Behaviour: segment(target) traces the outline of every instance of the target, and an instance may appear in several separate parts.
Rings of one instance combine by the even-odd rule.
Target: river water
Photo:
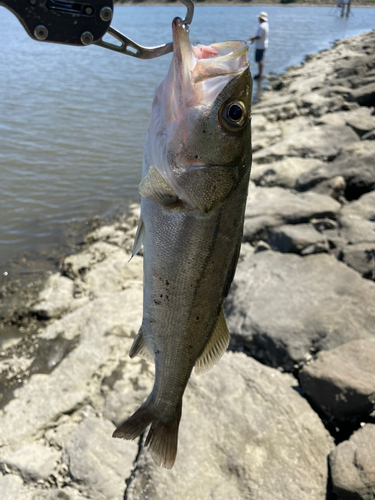
[[[0,267],[4,271],[7,261],[21,254],[60,252],[72,227],[127,200],[139,199],[137,188],[140,178],[143,144],[147,129],[154,89],[165,76],[170,62],[170,55],[151,61],[140,61],[96,46],[72,47],[36,42],[29,38],[16,18],[7,10],[0,8]],[[261,10],[267,10],[270,21],[270,44],[265,61],[265,72],[279,73],[290,65],[301,63],[306,54],[330,47],[333,41],[373,29],[375,18],[375,8],[354,8],[349,19],[341,19],[336,8],[272,6],[265,8],[251,6],[197,6],[191,30],[192,41],[206,44],[229,39],[247,39],[254,34],[258,24],[256,14]],[[142,45],[155,45],[171,41],[170,24],[176,15],[184,18],[185,8],[175,4],[171,6],[116,6],[112,25]],[[252,73],[256,70],[251,46],[250,54]]]

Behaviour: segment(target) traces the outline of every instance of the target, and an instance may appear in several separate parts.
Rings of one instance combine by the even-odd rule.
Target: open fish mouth
[[[243,41],[230,41],[214,43],[209,46],[200,45],[192,46],[189,37],[188,30],[180,18],[175,18],[172,24],[175,70],[180,71],[185,77],[189,73],[191,83],[196,84],[216,77],[228,75],[235,76],[248,68],[248,61],[247,57],[248,47],[247,43]],[[227,79],[224,83],[228,83]]]

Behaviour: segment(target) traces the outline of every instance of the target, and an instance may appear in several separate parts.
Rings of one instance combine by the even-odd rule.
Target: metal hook
[[[145,47],[138,44],[115,29],[110,26],[107,32],[121,43],[120,46],[107,42],[102,39],[94,42],[96,45],[128,55],[134,57],[142,59],[152,59],[169,53],[173,51],[173,44],[172,42],[162,45],[154,47]],[[187,12],[185,17],[182,22],[186,25],[190,25],[192,21],[194,12],[194,5],[192,0],[180,0],[187,8]]]

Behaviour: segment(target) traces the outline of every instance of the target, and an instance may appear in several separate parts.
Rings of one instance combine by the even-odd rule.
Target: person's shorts
[[[256,49],[255,54],[255,62],[258,63],[262,61],[263,61],[264,55],[266,49]]]

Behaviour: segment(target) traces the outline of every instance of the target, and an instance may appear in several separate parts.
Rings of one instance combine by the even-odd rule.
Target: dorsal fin
[[[201,355],[197,360],[195,366],[195,373],[200,374],[204,373],[212,368],[217,363],[224,353],[229,345],[230,335],[226,323],[223,308],[221,308],[221,311],[213,332]]]
[[[132,358],[138,355],[139,356],[148,361],[153,362],[155,361],[145,341],[144,336],[142,329],[141,327],[140,329],[134,340],[128,355]]]
[[[170,187],[155,167],[151,165],[146,176],[142,180],[139,186],[139,192],[142,196],[162,205],[167,206],[176,204],[179,200],[177,195]]]

